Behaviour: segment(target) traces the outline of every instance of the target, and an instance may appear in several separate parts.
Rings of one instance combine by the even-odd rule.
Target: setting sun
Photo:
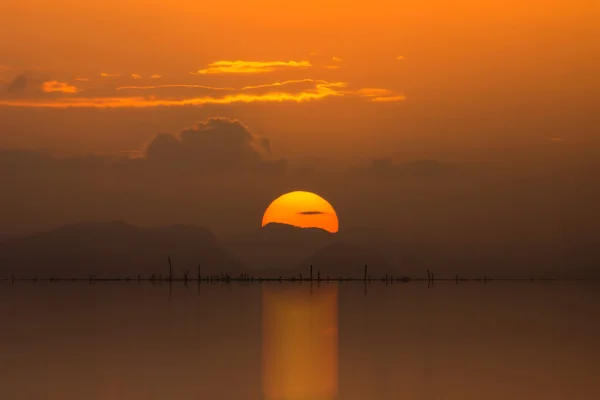
[[[262,226],[272,223],[279,223],[291,225],[304,228],[319,228],[334,233],[338,231],[339,222],[336,212],[330,203],[318,195],[310,192],[302,191],[295,191],[283,195],[274,200],[269,206],[265,212],[262,221]]]

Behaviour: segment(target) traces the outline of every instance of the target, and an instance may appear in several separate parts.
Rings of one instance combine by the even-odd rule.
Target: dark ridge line
[[[447,277],[436,278],[433,272],[427,269],[427,277],[419,278],[398,275],[396,276],[388,274],[380,277],[373,277],[368,274],[368,266],[364,265],[364,273],[362,278],[348,277],[322,277],[319,269],[316,279],[313,275],[313,268],[311,264],[309,277],[297,276],[285,277],[281,276],[277,278],[256,276],[249,274],[241,274],[236,277],[232,276],[228,273],[214,274],[206,276],[201,276],[201,266],[197,265],[197,274],[195,278],[189,276],[189,270],[186,270],[182,278],[174,278],[171,258],[167,257],[169,269],[168,277],[161,274],[154,274],[144,277],[140,274],[136,276],[118,277],[98,277],[92,274],[85,278],[67,278],[55,276],[41,278],[35,277],[19,278],[12,274],[10,278],[6,277],[0,277],[0,281],[28,281],[35,282],[39,281],[46,282],[80,282],[85,281],[90,283],[99,282],[160,282],[182,282],[212,283],[225,282],[223,283],[238,282],[254,283],[259,282],[360,282],[368,283],[377,282],[393,283],[424,282],[431,284],[437,281],[442,282],[472,282],[515,281],[527,282],[544,281],[600,281],[600,278],[568,278],[546,277],[497,278],[485,276],[481,278],[462,278],[457,274],[452,278]]]

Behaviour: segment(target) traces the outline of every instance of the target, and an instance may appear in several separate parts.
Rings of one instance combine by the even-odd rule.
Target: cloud
[[[269,139],[252,134],[246,125],[239,120],[219,117],[213,117],[197,124],[192,128],[184,130],[177,136],[166,133],[158,134],[150,143],[144,151],[145,159],[149,162],[172,166],[182,166],[196,168],[215,168],[220,171],[226,171],[257,168],[272,166],[276,169],[284,168],[284,161],[276,159],[272,152]]]
[[[337,97],[359,97],[377,103],[402,101],[406,98],[387,89],[373,88],[350,88],[347,82],[309,78],[294,79],[235,87],[226,87],[189,83],[170,83],[147,85],[122,85],[122,86],[86,88],[85,95],[81,95],[82,90],[74,85],[42,75],[38,71],[20,75],[7,85],[6,92],[9,96],[0,97],[0,106],[14,107],[61,108],[144,108],[239,104],[260,103],[299,103]],[[116,74],[101,73],[106,77],[119,76]],[[77,81],[88,81],[88,78],[73,78]]]
[[[205,89],[216,90],[233,91],[236,89],[232,88],[225,88],[209,86],[204,85],[186,84],[165,84],[163,85],[158,85],[136,86],[131,85],[127,86],[121,86],[116,88],[116,90],[146,90],[153,89],[174,88],[184,88]]]
[[[371,102],[376,102],[380,103],[385,102],[397,102],[406,100],[406,96],[393,94],[393,92],[387,89],[375,88],[364,88],[357,91],[356,90],[356,94],[361,97],[369,98]]]
[[[42,82],[42,88],[43,92],[50,93],[56,92],[65,93],[78,93],[78,88],[74,86],[68,84],[64,82],[60,82],[55,80],[53,81]]]
[[[277,82],[266,84],[242,87],[240,90],[249,90],[265,88],[276,87],[299,83],[306,83],[325,84],[329,84],[329,82],[325,80],[305,79],[301,79],[299,80],[289,80],[281,82]]]
[[[44,82],[50,80],[46,74],[34,71],[34,72],[28,71],[30,72],[24,72],[15,77],[6,87],[6,93],[10,96],[16,96],[23,97],[33,95],[38,95],[43,92],[41,89]]]
[[[134,73],[133,73],[129,75],[131,76],[129,77],[133,77],[131,78],[138,80],[136,79],[141,79],[143,78],[140,74]]]
[[[194,97],[175,99],[171,98],[161,99],[153,96],[145,97],[103,97],[93,98],[79,97],[59,98],[48,100],[29,99],[25,100],[0,100],[0,106],[61,108],[140,108],[182,106],[196,106],[208,104],[262,103],[277,102],[303,102],[321,99],[329,97],[344,96],[340,89],[344,88],[347,84],[343,82],[322,82],[314,84],[313,88],[306,88],[297,92],[291,92],[275,91],[257,94],[239,92],[219,97],[212,96]]]
[[[325,69],[336,70],[341,68],[341,66],[337,65],[326,65],[322,67]]]
[[[113,74],[102,72],[101,71],[100,76],[102,77],[109,78],[118,77],[121,75],[119,74]]]
[[[0,179],[12,173],[15,178],[24,172],[40,171],[73,174],[81,176],[88,173],[92,176],[106,176],[121,171],[142,178],[146,176],[150,179],[158,173],[165,173],[164,177],[189,172],[191,176],[218,176],[222,174],[234,172],[246,172],[260,176],[286,172],[286,161],[274,154],[269,138],[252,133],[246,125],[239,120],[222,117],[212,117],[198,123],[194,126],[183,130],[177,135],[162,132],[154,136],[148,143],[137,150],[123,152],[119,155],[88,154],[79,156],[54,154],[49,152],[0,150]]]
[[[297,214],[302,215],[323,215],[327,213],[320,211],[299,211],[301,212],[297,212]]]
[[[380,103],[387,102],[399,102],[407,100],[406,96],[400,95],[396,96],[378,97],[374,97],[369,101],[374,102]]]
[[[22,74],[18,76],[6,87],[6,91],[10,94],[15,94],[24,92],[27,86],[28,82],[27,76],[24,74]]]
[[[405,57],[403,56],[397,56],[396,59],[399,60],[405,60]]]
[[[337,57],[333,56],[335,57],[332,57],[332,61],[335,62],[341,62],[342,60],[341,58]]]
[[[312,66],[309,61],[270,61],[266,62],[258,61],[249,61],[237,60],[235,61],[217,61],[209,64],[207,68],[191,73],[194,74],[250,74],[272,72],[277,70],[297,68],[307,68]]]
[[[89,78],[81,77],[77,77],[73,79],[76,81],[78,81],[87,82],[91,80]]]
[[[152,79],[158,79],[162,77],[160,74],[153,74],[149,77]]]

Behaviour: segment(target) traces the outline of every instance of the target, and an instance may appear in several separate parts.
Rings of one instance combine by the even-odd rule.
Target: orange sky
[[[209,3],[186,0],[157,1],[109,0],[98,2],[27,0],[8,0],[0,17],[0,50],[0,84],[6,88],[0,94],[0,146],[110,152],[136,149],[160,130],[173,132],[202,119],[217,115],[240,118],[254,130],[272,138],[274,147],[285,156],[390,154],[401,150],[424,154],[466,148],[543,142],[552,138],[597,143],[600,66],[600,3],[593,0],[555,1],[455,1],[429,0],[350,2],[342,1],[222,1]],[[89,109],[114,108],[115,112],[97,114]]]

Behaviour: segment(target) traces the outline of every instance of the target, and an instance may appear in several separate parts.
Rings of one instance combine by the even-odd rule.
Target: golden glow
[[[406,97],[401,95],[399,96],[377,97],[372,98],[371,101],[374,102],[397,102],[406,100]]]
[[[323,84],[327,85],[331,83],[324,80],[319,80],[311,79],[307,78],[307,79],[292,80],[288,80],[281,82],[277,82],[266,84],[257,85],[251,86],[246,86],[240,89],[243,90],[248,90],[264,88],[281,86],[298,83],[308,83]]]
[[[263,286],[262,292],[263,304],[263,392],[266,400],[335,400],[338,394],[338,289],[336,284],[329,284],[313,290],[306,286],[278,287]]]
[[[113,74],[102,72],[100,74],[101,77],[118,77],[121,75],[119,74]]]
[[[42,90],[47,93],[57,92],[64,93],[76,93],[79,91],[76,87],[63,82],[55,81],[50,81],[46,82],[43,82],[42,86]]]
[[[133,73],[129,75],[134,79],[140,79],[144,78],[139,74],[135,73]]]
[[[331,82],[323,80],[309,79],[298,79],[244,87],[240,89],[190,84],[171,84],[140,86],[132,85],[115,87],[115,91],[132,90],[149,90],[173,88],[186,88],[203,89],[215,91],[229,91],[234,93],[220,97],[212,95],[191,97],[169,96],[161,98],[154,94],[147,96],[121,97],[112,96],[106,97],[78,97],[72,96],[49,99],[0,99],[0,106],[58,108],[141,108],[202,105],[207,104],[261,103],[276,102],[294,102],[298,103],[322,99],[330,97],[355,96],[367,98],[373,102],[395,102],[405,100],[406,96],[399,96],[386,89],[376,89],[370,88],[355,90],[343,90],[348,84],[344,82]],[[259,94],[241,93],[247,91],[312,82],[313,87],[305,87],[296,92],[284,91],[273,91]],[[58,92],[66,94],[73,94],[78,92],[77,88],[58,81],[45,82],[43,90],[47,92]]]
[[[154,74],[149,77],[152,79],[158,79],[162,77],[160,74]]]
[[[204,85],[188,84],[165,84],[161,85],[157,85],[137,86],[132,85],[124,86],[117,87],[116,90],[144,90],[166,88],[196,88],[213,90],[228,91],[234,91],[234,88],[225,88],[209,86]]]
[[[262,226],[272,223],[281,223],[304,228],[320,228],[333,233],[337,232],[339,227],[339,223],[337,215],[331,204],[318,195],[310,192],[302,191],[295,191],[283,195],[274,200],[269,206],[265,212],[262,221]]]
[[[259,73],[272,72],[276,70],[290,68],[301,68],[312,67],[309,61],[271,61],[267,62],[257,61],[249,61],[237,60],[235,61],[217,61],[210,64],[206,69],[198,70],[195,74],[238,74]]]
[[[260,95],[246,94],[238,94],[221,97],[213,97],[209,96],[180,99],[176,100],[139,97],[87,98],[62,98],[51,101],[19,100],[0,100],[0,105],[8,106],[31,107],[66,108],[72,107],[81,108],[143,108],[163,106],[188,106],[210,104],[224,104],[266,102],[302,102],[320,99],[333,96],[343,96],[335,88],[343,86],[343,83],[331,83],[327,84],[318,84],[314,90],[297,93],[273,92]]]

